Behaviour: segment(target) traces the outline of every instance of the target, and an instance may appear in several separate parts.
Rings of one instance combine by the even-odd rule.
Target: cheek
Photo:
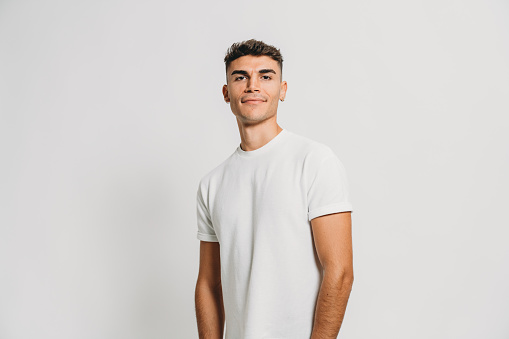
[[[241,95],[242,92],[243,91],[238,88],[232,86],[229,91],[229,95],[232,100],[235,98],[239,98],[240,94]]]
[[[276,85],[271,86],[270,92],[271,90],[271,95],[275,97],[278,97],[280,93],[280,85],[278,84],[274,84]]]

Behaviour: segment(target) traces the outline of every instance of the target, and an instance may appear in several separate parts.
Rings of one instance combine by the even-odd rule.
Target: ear
[[[229,103],[230,102],[230,98],[229,98],[227,85],[223,85],[223,86],[222,90],[225,102]]]
[[[284,99],[286,97],[287,87],[287,83],[286,81],[282,81],[281,83],[280,94],[280,99]]]

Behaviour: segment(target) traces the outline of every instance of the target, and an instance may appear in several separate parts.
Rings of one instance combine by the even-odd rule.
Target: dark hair
[[[226,72],[231,62],[240,57],[248,55],[259,56],[268,56],[277,61],[281,72],[281,80],[282,78],[282,74],[283,58],[280,52],[280,50],[273,46],[267,44],[262,41],[252,39],[240,42],[233,43],[227,51],[224,59]]]

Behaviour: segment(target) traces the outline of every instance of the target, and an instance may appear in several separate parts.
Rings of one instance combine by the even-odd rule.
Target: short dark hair
[[[240,57],[248,55],[259,56],[268,56],[277,61],[281,72],[281,80],[282,78],[283,58],[280,52],[280,50],[273,46],[267,44],[262,41],[252,39],[244,41],[233,43],[228,49],[224,59],[226,72],[231,62]]]

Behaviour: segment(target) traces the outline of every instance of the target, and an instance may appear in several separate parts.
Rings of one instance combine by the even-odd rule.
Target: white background
[[[225,82],[224,53],[233,42],[255,38],[280,48],[284,58],[283,77],[288,83],[287,97],[278,110],[278,123],[284,128],[332,146],[344,164],[349,176],[353,206],[355,281],[339,339],[450,339],[509,339],[509,215],[509,139],[507,135],[509,106],[509,4],[505,1],[305,1],[214,2],[132,1],[2,1],[0,10],[0,339],[128,339],[197,338],[194,304],[194,289],[198,270],[199,241],[196,237],[195,195],[199,179],[233,152],[240,142],[236,120],[222,96],[221,87]]]

